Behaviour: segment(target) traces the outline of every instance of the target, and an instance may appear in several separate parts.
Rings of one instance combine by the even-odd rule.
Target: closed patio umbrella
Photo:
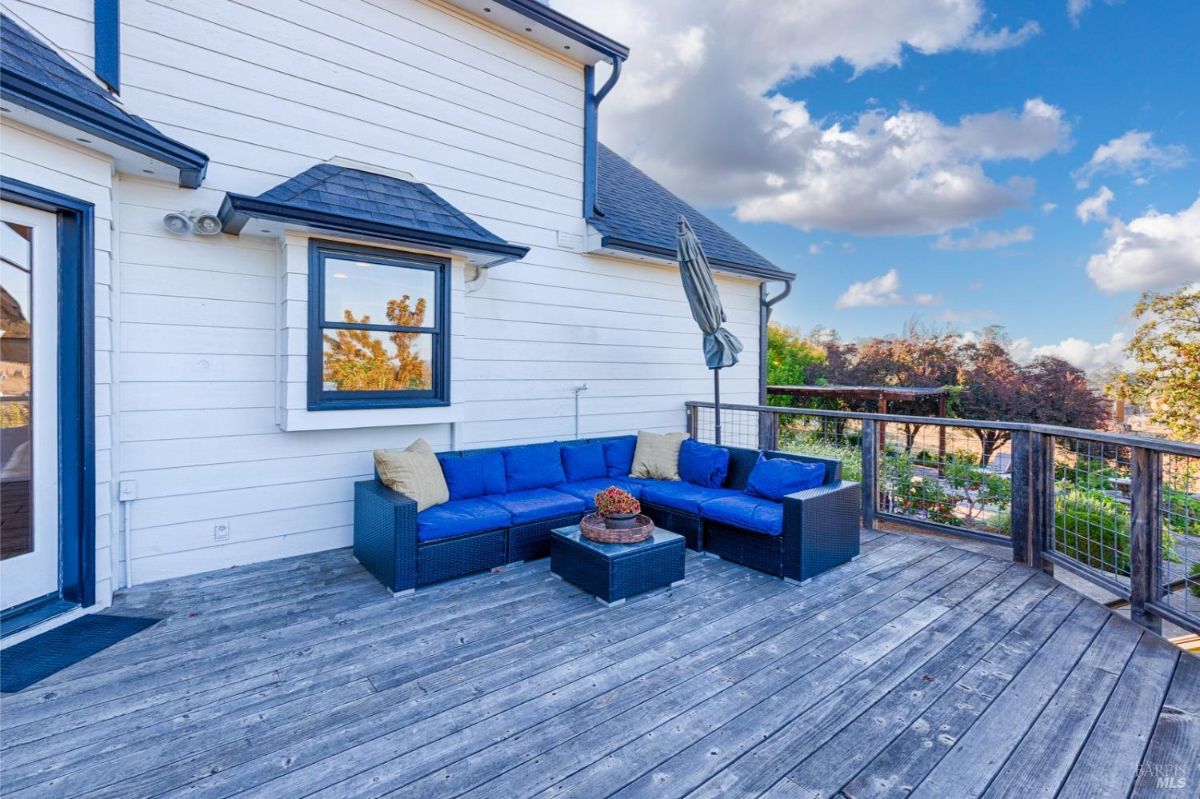
[[[714,435],[716,444],[721,444],[721,432],[719,370],[736,364],[743,346],[739,340],[722,326],[726,318],[708,260],[696,234],[682,214],[677,223],[678,232],[677,251],[682,283],[693,317],[703,333],[703,350],[707,366],[714,373]]]

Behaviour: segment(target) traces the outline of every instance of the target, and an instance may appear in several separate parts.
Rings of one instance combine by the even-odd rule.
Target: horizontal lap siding
[[[4,157],[0,170],[6,176],[92,203],[95,217],[95,326],[96,550],[96,607],[106,607],[111,601],[113,587],[114,543],[116,539],[116,505],[112,477],[114,470],[112,399],[113,366],[111,361],[113,336],[112,299],[112,165],[108,159],[19,125],[4,123],[0,128]],[[72,305],[61,310],[70,314]]]
[[[710,396],[712,381],[675,270],[632,260],[588,256],[558,248],[559,231],[581,235],[583,75],[580,67],[434,0],[300,0],[283,6],[273,0],[128,0],[123,3],[123,99],[132,111],[212,158],[204,188],[193,192],[134,178],[121,178],[120,423],[122,477],[137,480],[133,538],[135,583],[350,543],[353,481],[371,476],[373,448],[405,446],[420,435],[440,450],[573,436],[573,386],[589,384],[581,399],[581,429],[584,435],[682,429],[684,400]],[[304,406],[303,383],[288,383],[282,397],[278,374],[294,380],[308,342],[294,319],[281,319],[277,294],[290,292],[289,316],[304,313],[303,281],[284,280],[278,243],[261,237],[173,237],[161,228],[163,213],[194,208],[216,210],[225,192],[258,193],[322,160],[336,157],[411,174],[503,238],[532,247],[526,259],[494,269],[482,290],[464,293],[462,269],[455,274],[452,394],[464,417],[453,432],[449,424],[284,433],[278,428],[277,403]],[[731,401],[754,402],[757,391],[758,286],[754,281],[723,277],[719,281],[733,332],[747,345],[742,364],[722,374],[723,393]],[[91,12],[64,14],[65,48],[90,59],[78,30]],[[229,519],[230,541],[214,542],[213,525]],[[283,335],[293,356],[285,362],[275,354]]]

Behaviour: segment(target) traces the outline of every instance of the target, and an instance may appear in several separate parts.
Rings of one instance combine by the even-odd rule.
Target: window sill
[[[284,409],[281,414],[280,427],[286,431],[327,430],[431,425],[452,423],[462,421],[464,417],[463,407],[442,404],[422,407],[362,408],[346,409],[328,408],[320,410]]]
[[[309,404],[308,411],[313,412],[323,412],[345,410],[357,411],[366,410],[406,410],[430,408],[449,407],[450,403],[446,400],[428,399],[415,400],[390,401],[380,400],[332,400],[322,401],[315,404]]]

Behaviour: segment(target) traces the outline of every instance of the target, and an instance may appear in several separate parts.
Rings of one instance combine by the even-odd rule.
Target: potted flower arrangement
[[[598,514],[604,519],[605,527],[611,529],[631,529],[637,525],[637,515],[641,512],[640,502],[628,492],[611,485],[609,488],[595,494],[594,499]]]

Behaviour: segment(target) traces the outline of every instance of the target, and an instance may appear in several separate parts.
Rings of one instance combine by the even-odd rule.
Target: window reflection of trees
[[[339,329],[333,335],[325,334],[324,380],[335,384],[338,391],[353,391],[429,390],[432,386],[432,366],[428,358],[420,353],[419,338],[430,334],[410,331],[397,331],[385,334],[391,350],[375,331]],[[429,304],[425,298],[419,298],[414,302],[408,294],[388,301],[386,313],[389,325],[406,328],[422,327]],[[343,309],[343,321],[348,324],[372,324],[369,313],[357,319],[350,309]]]

